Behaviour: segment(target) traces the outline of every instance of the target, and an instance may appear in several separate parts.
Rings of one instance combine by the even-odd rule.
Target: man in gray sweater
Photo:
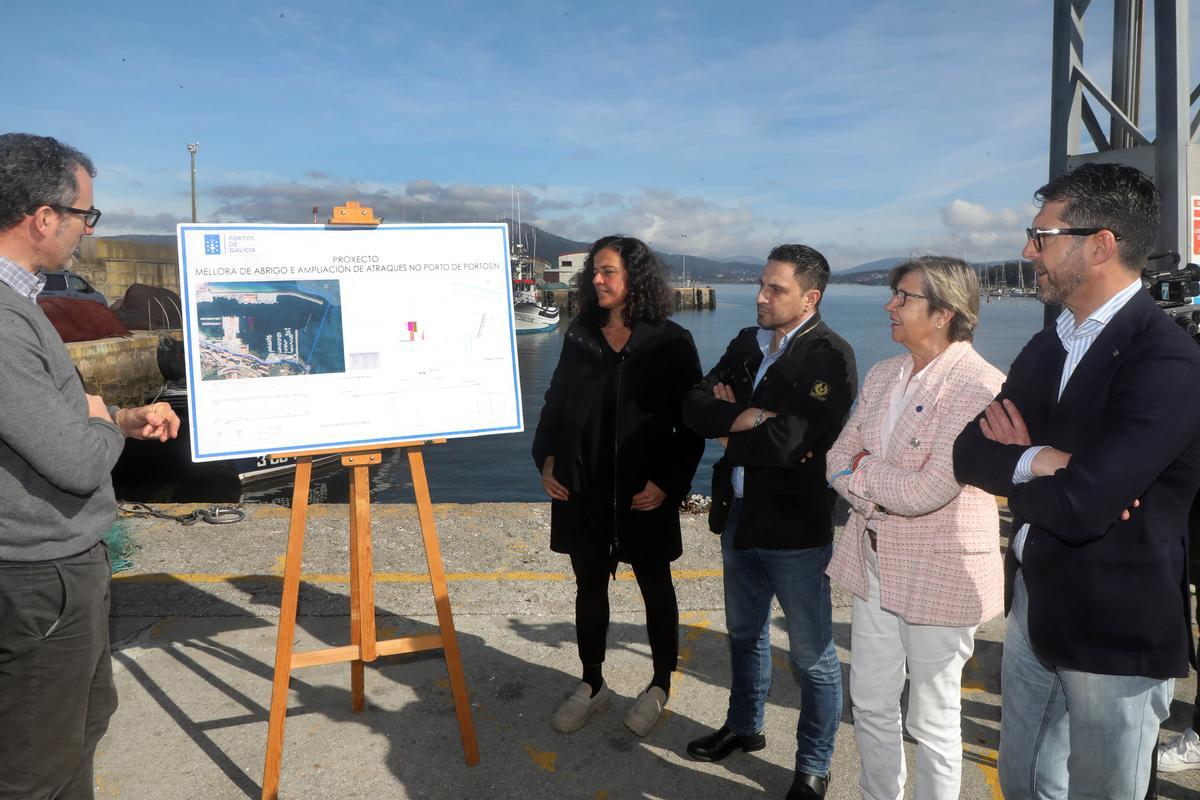
[[[93,798],[92,756],[116,706],[108,637],[110,567],[103,537],[116,518],[116,503],[109,475],[127,437],[165,441],[177,435],[180,420],[165,402],[126,410],[107,406],[99,396],[88,395],[60,337],[35,302],[42,283],[37,271],[63,269],[84,235],[91,235],[101,213],[93,207],[93,164],[84,154],[51,138],[5,133],[0,139],[0,629],[0,800],[35,798]]]

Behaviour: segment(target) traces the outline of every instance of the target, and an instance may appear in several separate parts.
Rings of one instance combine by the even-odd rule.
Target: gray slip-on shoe
[[[608,707],[612,693],[605,682],[593,697],[591,686],[585,682],[581,682],[567,699],[560,704],[552,719],[552,725],[557,731],[568,733],[580,729],[591,715]]]
[[[645,738],[661,717],[668,697],[658,686],[651,686],[639,696],[625,717],[624,723],[632,732],[641,737]]]

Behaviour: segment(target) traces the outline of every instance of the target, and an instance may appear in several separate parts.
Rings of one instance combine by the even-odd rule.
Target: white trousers
[[[918,742],[914,795],[917,800],[956,800],[959,796],[962,763],[961,712],[961,680],[963,666],[973,653],[976,626],[958,627],[909,624],[896,615],[881,608],[874,553],[868,550],[868,600],[854,597],[852,614],[850,688],[856,739],[861,759],[860,787],[866,800],[902,800],[906,776],[900,703],[907,668],[910,687],[906,722],[909,733]]]

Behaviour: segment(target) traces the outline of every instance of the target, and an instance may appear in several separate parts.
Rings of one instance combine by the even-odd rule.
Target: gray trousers
[[[49,562],[0,562],[0,800],[90,800],[94,797],[93,754],[118,703],[113,681],[108,629],[110,570],[107,548],[102,542],[81,554]]]

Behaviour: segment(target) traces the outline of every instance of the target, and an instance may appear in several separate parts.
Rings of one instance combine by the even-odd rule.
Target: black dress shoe
[[[828,781],[828,776],[819,776],[801,772],[797,772],[790,788],[785,796],[785,800],[799,800],[820,799],[825,797]]]
[[[714,762],[722,760],[736,750],[751,752],[766,748],[766,740],[764,734],[741,735],[733,733],[727,726],[723,726],[715,732],[690,742],[687,747],[688,754],[697,760]]]

